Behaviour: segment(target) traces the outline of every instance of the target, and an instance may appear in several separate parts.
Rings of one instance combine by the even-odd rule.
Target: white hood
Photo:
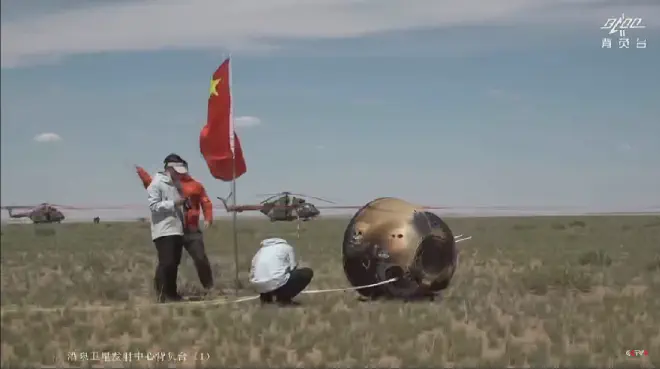
[[[280,238],[267,238],[269,239],[265,239],[260,243],[261,247],[265,247],[274,245],[279,244],[287,244],[289,243],[285,240]]]
[[[268,238],[261,241],[261,247],[253,257],[250,275],[250,282],[257,292],[262,293],[273,291],[282,286],[288,281],[291,271],[295,269],[297,265],[295,255],[293,248],[286,240],[279,238]]]
[[[152,178],[152,183],[157,182],[162,183],[168,185],[172,185],[173,183],[171,178],[169,174],[162,172],[156,172]]]

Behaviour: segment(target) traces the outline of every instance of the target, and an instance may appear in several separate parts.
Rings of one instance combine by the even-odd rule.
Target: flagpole
[[[235,209],[237,204],[236,189],[236,165],[235,142],[235,134],[233,108],[233,96],[231,95],[232,79],[231,54],[229,54],[229,87],[231,103],[230,106],[230,117],[231,139],[230,143],[232,154],[232,181],[231,185],[232,201],[233,208]],[[235,282],[235,295],[238,295],[239,290],[241,287],[239,276],[238,242],[237,219],[237,212],[233,210],[232,215],[233,241],[234,262]]]
[[[241,287],[239,276],[238,246],[237,218],[237,212],[235,211],[232,213],[233,235],[234,258],[235,284],[235,294],[238,295],[238,291]],[[232,203],[235,210],[237,203],[236,198],[236,181],[235,176],[236,172],[235,161],[235,155],[233,155],[232,162],[232,172],[234,177],[232,181],[231,188],[233,195]]]

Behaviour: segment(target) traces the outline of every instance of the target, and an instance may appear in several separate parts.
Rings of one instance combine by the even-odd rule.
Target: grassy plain
[[[446,220],[455,233],[473,235],[473,239],[460,244],[460,265],[442,302],[360,302],[356,292],[339,292],[299,296],[300,308],[261,307],[257,301],[218,305],[139,306],[154,301],[151,285],[156,261],[147,223],[67,224],[53,226],[11,225],[2,228],[2,304],[1,367],[37,365],[120,367],[173,366],[174,362],[147,360],[146,353],[187,353],[186,361],[177,362],[176,367],[367,367],[473,367],[477,366],[520,367],[660,367],[660,216],[600,216],[596,217],[458,218]],[[330,219],[307,223],[297,240],[294,225],[252,220],[240,220],[240,278],[246,282],[250,260],[263,237],[280,236],[291,240],[303,265],[314,267],[316,274],[310,289],[348,286],[342,271],[340,245],[347,219]],[[216,279],[228,299],[233,299],[233,257],[230,222],[218,222],[205,236]],[[185,253],[178,282],[184,291],[194,291],[199,284],[191,261]],[[86,306],[92,304],[116,307],[91,311],[31,311],[30,307]],[[647,349],[648,357],[631,358],[624,355],[627,349]],[[112,361],[112,353],[132,353],[131,361]],[[86,352],[90,361],[80,361],[81,352]],[[105,363],[93,361],[104,354]],[[240,294],[253,295],[248,289]]]

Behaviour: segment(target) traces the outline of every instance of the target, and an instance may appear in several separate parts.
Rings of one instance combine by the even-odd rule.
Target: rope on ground
[[[391,283],[397,280],[399,278],[392,278],[385,281],[380,282],[367,285],[353,287],[341,288],[330,289],[310,290],[302,291],[301,294],[313,294],[331,292],[338,292],[356,290],[374,287]]]
[[[77,307],[23,307],[1,308],[1,314],[10,313],[25,312],[29,313],[36,312],[43,312],[47,313],[69,311],[86,312],[90,312],[108,310],[124,310],[134,308],[147,308],[152,307],[175,306],[179,307],[188,305],[209,306],[214,306],[231,304],[255,300],[259,298],[259,295],[236,298],[232,300],[223,299],[192,301],[171,302],[169,303],[149,304],[102,306],[97,305]],[[385,281],[366,285],[342,288],[307,290],[301,292],[301,294],[315,294],[333,292],[340,292],[356,290],[379,286],[391,283],[397,280],[397,278],[392,278]],[[468,240],[473,236],[462,237],[462,234],[454,237],[456,243]]]

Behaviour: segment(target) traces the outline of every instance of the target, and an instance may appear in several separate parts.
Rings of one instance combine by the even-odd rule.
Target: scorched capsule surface
[[[357,290],[364,296],[374,298],[383,296],[393,298],[411,299],[434,295],[448,287],[457,265],[457,249],[452,231],[440,217],[418,206],[397,198],[387,197],[371,201],[357,212],[350,221],[345,232],[342,249],[344,270],[348,280],[354,286],[367,285],[397,277],[398,281],[380,286]]]

